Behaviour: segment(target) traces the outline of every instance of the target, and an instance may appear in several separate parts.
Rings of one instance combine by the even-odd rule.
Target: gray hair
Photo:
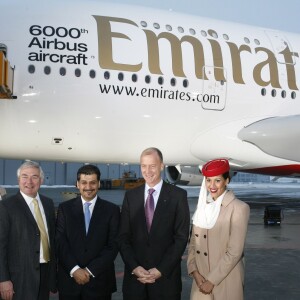
[[[34,161],[28,160],[27,160],[18,168],[17,172],[17,176],[18,178],[20,177],[20,173],[22,169],[29,168],[34,168],[39,169],[40,175],[40,177],[43,181],[44,177],[44,173],[41,166],[40,165],[40,164]]]
[[[162,153],[158,148],[154,147],[150,147],[146,149],[142,152],[140,157],[141,157],[145,155],[149,155],[154,153],[158,153],[157,154],[161,162],[163,163],[163,157]]]

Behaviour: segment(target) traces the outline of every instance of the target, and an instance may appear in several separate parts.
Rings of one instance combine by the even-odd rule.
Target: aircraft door
[[[280,32],[276,31],[265,31],[266,34],[272,46],[277,62],[283,64],[289,64],[293,65],[295,64],[295,60],[294,56],[290,56],[292,57],[292,62],[288,63],[286,62],[284,57],[282,54],[283,51],[288,47],[290,51],[291,52],[292,52],[292,48],[286,37]]]
[[[203,66],[203,74],[206,74],[208,80],[203,80],[201,104],[203,109],[208,110],[224,110],[226,102],[227,87],[226,74],[225,70],[226,69],[212,66]],[[225,78],[223,79],[217,80],[216,77]]]
[[[10,63],[6,57],[6,55],[7,49],[5,44],[1,43],[0,44],[0,99],[12,99],[13,97],[13,86],[14,70],[11,66]]]

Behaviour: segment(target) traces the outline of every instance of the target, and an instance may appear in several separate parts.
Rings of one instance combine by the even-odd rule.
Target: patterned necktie
[[[148,196],[146,200],[145,209],[146,222],[147,226],[148,232],[150,232],[150,230],[153,218],[154,212],[154,201],[153,194],[155,191],[154,189],[150,188],[148,191]]]
[[[45,225],[43,221],[40,209],[38,203],[37,199],[33,199],[34,211],[34,213],[36,220],[40,233],[41,240],[43,252],[43,257],[46,262],[48,262],[50,259],[50,253],[48,237],[46,230]]]
[[[88,202],[85,202],[84,205],[84,211],[85,223],[86,233],[88,232],[90,220],[91,219],[91,215],[90,213],[89,206],[92,204]]]

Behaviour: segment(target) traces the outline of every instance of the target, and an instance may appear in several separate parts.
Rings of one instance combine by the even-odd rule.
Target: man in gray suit
[[[43,181],[44,174],[42,169],[37,162],[29,161],[25,161],[20,167],[17,172],[20,191],[15,196],[5,199],[0,202],[0,298],[6,300],[45,300],[49,299],[49,291],[56,292],[55,279],[56,275],[54,238],[55,230],[55,213],[53,201],[45,196],[39,195],[38,191]]]

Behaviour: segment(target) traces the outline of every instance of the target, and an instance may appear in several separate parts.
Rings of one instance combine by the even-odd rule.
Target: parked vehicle
[[[269,205],[265,207],[264,214],[264,224],[267,225],[280,225],[282,220],[283,220],[283,212],[282,207],[281,207],[277,205]]]

